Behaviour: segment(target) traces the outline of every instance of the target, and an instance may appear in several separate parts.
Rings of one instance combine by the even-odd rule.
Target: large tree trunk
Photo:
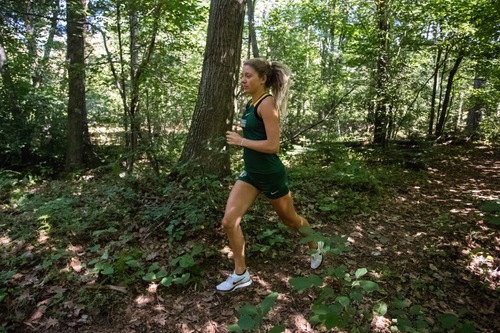
[[[87,0],[67,0],[67,47],[68,69],[68,123],[66,165],[66,170],[72,171],[83,168],[86,155],[90,146],[88,131],[86,106],[85,95],[85,66],[84,41]]]
[[[452,90],[454,77],[464,57],[463,51],[460,51],[455,62],[453,67],[450,71],[448,78],[445,94],[438,122],[436,126],[436,135],[439,136],[443,133],[444,129],[445,120],[448,113],[448,109],[450,101],[451,92]]]
[[[180,160],[182,163],[195,162],[199,164],[204,172],[222,177],[230,175],[230,163],[229,156],[226,150],[225,132],[231,129],[235,107],[235,95],[239,71],[245,7],[245,0],[211,0],[207,39],[201,80],[198,93],[198,97],[189,132]]]
[[[388,137],[388,113],[390,109],[390,103],[388,93],[388,87],[389,81],[388,72],[389,50],[389,24],[388,20],[389,16],[389,4],[387,0],[376,0],[378,20],[379,25],[378,30],[378,48],[377,75],[376,81],[377,83],[377,95],[374,124],[374,135],[373,142],[384,147],[386,146]]]

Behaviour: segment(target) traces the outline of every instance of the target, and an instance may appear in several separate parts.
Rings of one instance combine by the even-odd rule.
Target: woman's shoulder
[[[264,107],[266,108],[271,107],[271,108],[275,106],[275,100],[274,96],[273,96],[269,94],[261,100],[259,104]]]
[[[273,114],[277,112],[274,98],[272,95],[268,95],[260,102],[258,108],[258,113],[260,117],[264,114]]]

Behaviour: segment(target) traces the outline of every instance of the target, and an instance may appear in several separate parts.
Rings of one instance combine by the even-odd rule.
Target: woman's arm
[[[265,153],[273,154],[279,152],[280,146],[280,139],[279,116],[278,111],[275,106],[273,97],[268,97],[261,102],[258,109],[259,116],[263,119],[267,138],[266,140],[257,140],[243,139],[242,136],[235,132],[229,131],[226,133],[227,143],[231,145],[239,145],[254,150]]]

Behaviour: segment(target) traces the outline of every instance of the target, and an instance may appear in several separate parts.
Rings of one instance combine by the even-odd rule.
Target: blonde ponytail
[[[244,62],[244,65],[252,67],[257,73],[261,77],[265,75],[267,79],[265,86],[267,90],[271,90],[274,97],[276,106],[282,118],[286,117],[286,109],[290,86],[291,86],[291,70],[285,65],[276,61],[270,62],[268,60],[261,58],[253,58]]]

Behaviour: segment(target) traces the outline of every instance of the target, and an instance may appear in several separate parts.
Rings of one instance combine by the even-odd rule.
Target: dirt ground
[[[371,278],[385,290],[386,294],[369,294],[375,301],[384,300],[389,303],[394,296],[402,297],[409,303],[422,305],[426,310],[430,327],[437,325],[435,315],[439,313],[455,313],[462,319],[472,321],[479,332],[500,332],[499,302],[500,272],[500,230],[489,226],[479,208],[484,201],[500,197],[500,150],[487,147],[468,149],[452,146],[450,153],[436,158],[424,172],[429,173],[425,181],[409,172],[407,178],[394,189],[387,192],[378,209],[368,214],[357,215],[334,224],[326,222],[326,218],[321,216],[308,217],[316,220],[314,228],[325,235],[336,233],[348,236],[353,250],[346,255],[326,257],[319,274],[329,267],[344,264],[351,269],[366,267]],[[194,288],[157,289],[155,285],[136,293],[131,292],[126,310],[107,311],[112,315],[82,317],[70,326],[63,322],[41,328],[26,326],[26,331],[123,333],[156,332],[228,332],[228,326],[238,321],[238,308],[247,303],[257,305],[271,292],[278,292],[279,296],[273,308],[264,320],[263,332],[279,323],[284,324],[287,332],[317,332],[326,330],[311,325],[308,321],[312,314],[311,308],[316,294],[314,290],[298,293],[291,288],[289,281],[293,277],[310,275],[308,257],[305,247],[297,243],[296,252],[274,257],[248,257],[248,265],[254,282],[250,287],[227,294],[216,293],[215,287],[230,271],[230,259],[208,261],[203,281]],[[390,308],[378,331],[383,332],[391,325]],[[216,239],[221,249],[228,244],[221,233]]]

